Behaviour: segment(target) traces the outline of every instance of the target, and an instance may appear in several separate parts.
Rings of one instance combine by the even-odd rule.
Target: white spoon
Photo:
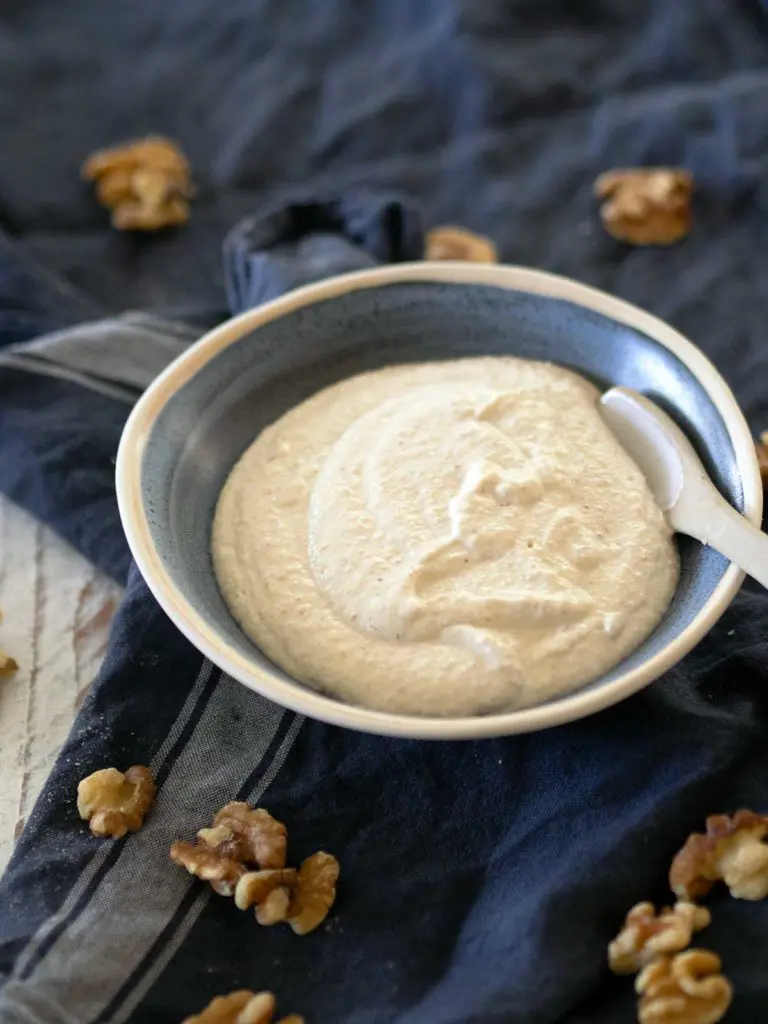
[[[689,440],[669,416],[650,400],[629,388],[614,387],[601,397],[601,414],[616,437],[644,474],[659,505],[666,513],[673,530],[693,537],[716,550],[768,588],[768,536],[753,526],[722,497],[710,479]]]

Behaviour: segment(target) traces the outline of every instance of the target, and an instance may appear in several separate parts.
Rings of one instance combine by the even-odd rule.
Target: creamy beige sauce
[[[213,564],[223,595],[242,628],[273,660],[298,679],[350,702],[400,713],[456,716],[529,706],[574,689],[616,665],[654,629],[670,602],[678,577],[678,562],[669,527],[642,475],[602,421],[597,408],[598,392],[591,384],[561,367],[507,357],[490,357],[439,363],[396,366],[351,378],[318,393],[266,428],[237,463],[220,496],[213,527]]]

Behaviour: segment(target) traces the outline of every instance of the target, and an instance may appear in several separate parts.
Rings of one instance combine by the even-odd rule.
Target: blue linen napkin
[[[0,889],[0,1020],[5,1024],[173,1022],[201,1009],[213,996],[244,987],[275,990],[282,1011],[303,1013],[309,1024],[604,1024],[634,1020],[632,983],[608,975],[604,950],[628,908],[639,899],[669,900],[665,874],[678,844],[713,811],[766,806],[768,708],[768,597],[745,590],[707,641],[661,681],[619,706],[581,722],[533,735],[479,742],[429,743],[368,737],[305,720],[247,691],[200,655],[169,623],[130,564],[114,506],[113,463],[121,426],[138,391],[197,335],[196,326],[143,312],[93,320],[94,311],[27,267],[5,242],[0,257],[0,486],[128,587],[116,618],[107,659],[20,840]],[[232,312],[329,273],[420,256],[422,241],[418,214],[396,198],[365,195],[348,201],[296,202],[247,219],[227,239],[225,261]],[[288,825],[291,862],[323,847],[339,856],[342,867],[338,901],[326,926],[304,939],[282,926],[266,929],[171,863],[167,852],[173,840],[192,837],[231,798],[265,806]],[[738,995],[728,1020],[753,1024],[765,1018],[768,990],[761,952],[768,940],[768,910],[715,895],[706,945],[720,952]],[[159,784],[158,800],[142,831],[117,841],[95,840],[76,814],[77,781],[99,767],[149,764]]]

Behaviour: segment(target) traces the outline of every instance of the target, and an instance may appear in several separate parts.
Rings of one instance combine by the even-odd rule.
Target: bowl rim
[[[694,647],[715,624],[740,588],[745,573],[731,564],[709,600],[683,632],[647,661],[606,684],[560,697],[543,705],[485,716],[441,718],[394,714],[346,704],[296,682],[281,680],[231,647],[180,592],[165,568],[153,542],[142,499],[141,476],[145,448],[157,418],[171,397],[221,351],[258,327],[301,308],[353,291],[399,283],[428,282],[485,285],[566,300],[641,331],[674,353],[697,378],[719,412],[732,443],[742,484],[745,518],[760,528],[763,494],[751,432],[731,390],[704,353],[669,324],[630,303],[572,279],[543,271],[514,265],[423,261],[384,266],[335,276],[299,288],[229,319],[204,335],[154,379],[134,407],[124,427],[116,460],[116,487],[119,512],[130,549],[147,586],[165,612],[191,643],[215,664],[249,688],[284,707],[326,723],[372,734],[421,739],[475,739],[537,731],[584,717],[623,700],[660,677]]]

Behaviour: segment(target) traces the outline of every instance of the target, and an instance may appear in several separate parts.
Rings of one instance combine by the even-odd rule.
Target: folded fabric
[[[335,274],[388,263],[421,258],[423,254],[423,236],[420,218],[414,207],[395,198],[385,200],[363,193],[354,193],[349,197],[325,201],[285,200],[274,208],[245,219],[227,237],[224,248],[227,289],[232,310],[250,308],[276,297],[291,289]]]
[[[175,630],[132,570],[104,665],[26,828],[0,888],[0,1020],[9,1024],[179,1021],[222,993],[244,987],[276,991],[281,1009],[303,1013],[309,1024],[466,1024],[470,1022],[615,1022],[634,1019],[632,985],[608,976],[604,949],[630,905],[640,899],[667,900],[666,871],[677,846],[711,811],[763,804],[768,775],[767,598],[745,592],[708,640],[662,681],[626,702],[593,718],[541,734],[473,743],[424,743],[368,737],[307,721],[260,698],[209,663]],[[135,392],[193,338],[191,327],[139,314],[66,328],[32,343],[7,346],[0,367],[0,485],[121,580],[128,557],[114,508],[111,465],[122,422]],[[284,926],[265,929],[169,861],[171,842],[189,838],[232,798],[264,806],[288,825],[291,862],[321,848],[341,860],[339,898],[326,927],[303,939]],[[226,256],[233,310],[292,285],[383,259],[418,258],[422,243],[415,211],[385,196],[352,203],[296,204],[240,225],[228,240]],[[158,799],[142,830],[119,841],[97,840],[77,817],[77,781],[100,767],[148,764],[159,785]],[[765,911],[717,896],[706,944],[720,951],[738,995],[729,1020],[755,1023],[764,1011],[768,988],[759,951],[768,938]]]

